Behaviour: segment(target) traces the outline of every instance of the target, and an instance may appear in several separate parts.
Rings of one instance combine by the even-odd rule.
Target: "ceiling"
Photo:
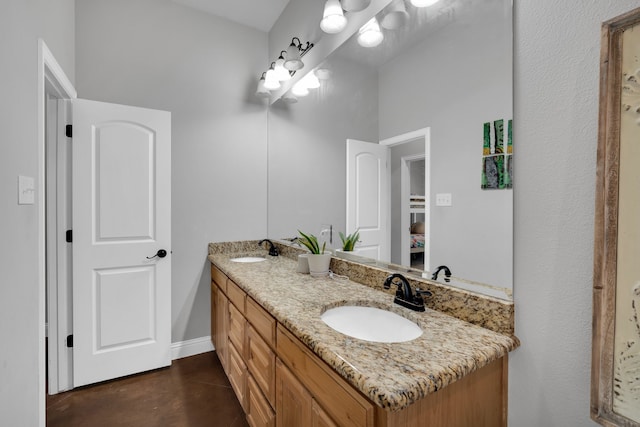
[[[224,18],[268,33],[290,0],[172,0],[176,3]]]

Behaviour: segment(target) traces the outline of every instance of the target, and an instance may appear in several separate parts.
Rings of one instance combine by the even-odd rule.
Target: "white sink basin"
[[[244,263],[252,263],[265,261],[266,259],[262,257],[252,257],[246,256],[248,257],[243,257],[233,258],[229,260],[233,262]]]
[[[395,313],[385,310],[372,307],[356,306],[342,306],[326,310],[320,317],[330,327],[343,334],[366,341],[388,343],[404,342],[413,340],[421,336],[423,331],[417,324]]]

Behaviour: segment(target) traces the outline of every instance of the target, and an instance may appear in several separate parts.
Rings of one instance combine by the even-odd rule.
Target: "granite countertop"
[[[415,312],[393,303],[393,295],[346,279],[313,276],[296,272],[297,262],[284,256],[272,257],[265,252],[215,253],[209,255],[209,260],[266,309],[283,325],[339,374],[377,405],[392,411],[399,410],[505,355],[519,345],[516,338],[494,332],[428,308],[424,313]],[[416,322],[425,331],[418,339],[402,343],[377,343],[364,341],[344,335],[327,326],[319,317],[329,308],[346,304],[373,306],[389,310]],[[229,261],[235,256],[265,256],[266,261],[255,263],[240,263]]]

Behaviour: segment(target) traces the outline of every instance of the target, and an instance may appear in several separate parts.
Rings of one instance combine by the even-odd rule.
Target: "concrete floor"
[[[47,427],[115,427],[120,426],[153,427],[197,427],[202,426],[239,427],[248,426],[242,409],[223,371],[215,352],[211,352],[191,357],[175,360],[170,368],[165,368],[120,379],[80,388],[53,396],[47,396]]]

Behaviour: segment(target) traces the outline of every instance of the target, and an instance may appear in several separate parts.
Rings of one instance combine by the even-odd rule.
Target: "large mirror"
[[[329,77],[294,104],[279,100],[270,105],[268,123],[268,235],[274,238],[295,237],[298,229],[319,234],[331,241],[333,248],[340,248],[339,232],[366,231],[371,222],[380,219],[376,209],[359,207],[362,218],[346,219],[369,190],[354,189],[353,182],[358,176],[349,165],[354,152],[372,145],[383,146],[387,153],[388,187],[383,194],[375,193],[369,206],[384,202],[383,232],[387,237],[385,249],[374,253],[383,261],[410,267],[426,276],[438,266],[447,264],[455,278],[454,285],[508,299],[512,294],[512,167],[512,0],[441,0],[431,7],[414,8],[409,1],[402,2],[409,16],[407,22],[395,29],[381,29],[385,39],[376,47],[362,47],[357,41],[357,33],[336,50],[319,66]],[[376,16],[382,21],[388,12],[398,4],[396,0]]]

